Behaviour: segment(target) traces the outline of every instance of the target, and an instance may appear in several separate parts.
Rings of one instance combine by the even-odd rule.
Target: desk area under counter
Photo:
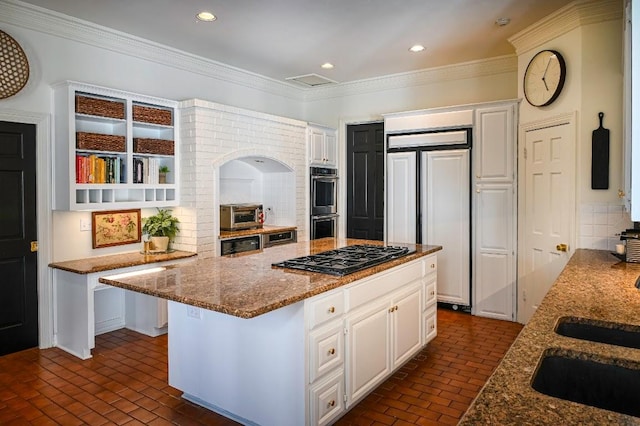
[[[187,261],[195,258],[196,253],[181,251],[174,251],[167,253],[148,255],[135,252],[56,262],[48,264],[52,270],[55,308],[54,313],[54,345],[82,359],[91,358],[91,350],[95,345],[95,336],[124,327],[152,336],[166,333],[166,300],[156,298],[102,284],[98,281],[101,276],[135,272]]]
[[[113,286],[168,299],[169,323],[169,384],[183,392],[184,398],[246,424],[266,424],[291,425],[331,423],[363,398],[436,335],[436,254],[440,246],[410,245],[408,254],[348,275],[339,276],[281,268],[271,265],[290,259],[361,244],[384,245],[378,241],[327,238],[282,245],[240,256],[205,258],[181,265],[170,265],[161,271],[122,277],[102,276],[99,281]],[[381,354],[372,358],[372,351]]]

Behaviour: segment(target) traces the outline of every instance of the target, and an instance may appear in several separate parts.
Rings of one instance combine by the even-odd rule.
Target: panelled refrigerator
[[[438,255],[438,303],[449,305],[455,309],[470,311],[471,305],[471,169],[471,128],[441,131],[388,135],[386,147],[387,203],[386,240],[388,244],[399,243],[413,243],[440,245],[444,248]]]

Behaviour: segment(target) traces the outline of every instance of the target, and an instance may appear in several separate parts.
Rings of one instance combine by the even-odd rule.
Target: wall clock
[[[26,55],[20,46],[13,38],[3,31],[0,31],[0,99],[4,99],[18,93],[27,83],[29,76],[29,65]]]
[[[553,50],[544,50],[537,53],[531,60],[525,72],[523,86],[525,96],[528,102],[533,106],[540,107],[549,105],[556,100],[562,90],[566,76],[566,65],[564,59],[560,53]]]

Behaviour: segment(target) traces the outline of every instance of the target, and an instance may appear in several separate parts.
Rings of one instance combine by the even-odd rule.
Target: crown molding
[[[517,56],[509,55],[426,69],[377,77],[323,87],[304,88],[211,60],[109,28],[75,18],[53,11],[16,0],[0,0],[0,22],[63,38],[168,66],[234,84],[295,100],[299,102],[327,99],[393,89],[409,88],[438,82],[464,79],[511,72],[517,72]]]
[[[0,4],[0,21],[9,24],[90,45],[191,72],[212,78],[300,101],[303,99],[303,92],[292,84],[280,81],[182,51],[125,33],[16,0],[2,0]]]
[[[421,86],[438,82],[467,79],[512,72],[517,72],[517,57],[513,55],[506,55],[497,57],[425,69],[413,72],[401,73],[344,83],[335,86],[321,87],[306,92],[305,101],[310,101],[354,95],[387,90],[407,88]]]
[[[622,0],[576,0],[509,38],[508,41],[516,48],[516,54],[520,55],[568,32],[585,25],[623,18]]]

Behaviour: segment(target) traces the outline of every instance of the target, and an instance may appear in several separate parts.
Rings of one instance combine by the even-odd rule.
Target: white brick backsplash
[[[282,225],[294,225],[298,227],[299,239],[304,240],[308,233],[305,227],[308,198],[306,187],[307,172],[306,151],[306,123],[297,120],[265,114],[191,98],[180,104],[182,168],[183,174],[181,189],[185,220],[189,222],[184,235],[176,239],[176,247],[197,252],[200,257],[216,256],[219,249],[219,212],[217,208],[221,201],[238,202],[246,200],[232,192],[247,191],[247,197],[260,198],[265,207],[272,207],[272,213],[267,218],[267,224]],[[286,173],[265,173],[263,182],[256,184],[220,179],[219,169],[223,164],[248,156],[260,156],[269,158],[282,164],[293,171]]]

